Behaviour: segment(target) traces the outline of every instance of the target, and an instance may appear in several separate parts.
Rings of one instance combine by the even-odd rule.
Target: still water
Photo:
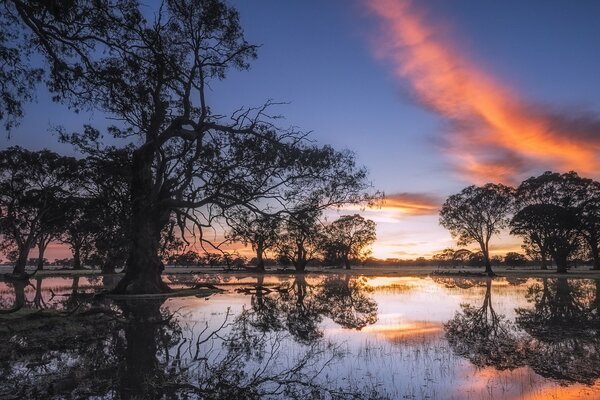
[[[165,299],[120,300],[94,295],[114,285],[114,277],[37,278],[26,284],[0,283],[0,306],[5,310],[22,307],[18,312],[0,314],[0,398],[77,398],[290,399],[600,399],[600,280],[555,278],[507,279],[432,277],[366,277],[346,275],[249,275],[167,275],[173,287],[183,288],[209,282],[223,291],[217,293]]]

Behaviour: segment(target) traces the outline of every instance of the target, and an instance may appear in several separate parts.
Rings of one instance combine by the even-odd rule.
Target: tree
[[[44,227],[63,217],[60,206],[71,194],[72,186],[76,184],[78,179],[79,162],[73,158],[63,157],[47,150],[33,152],[17,147],[13,147],[0,152],[0,232],[4,239],[3,248],[14,248],[18,251],[13,272],[14,276],[24,276],[26,264],[30,250],[37,242],[42,234],[48,230]]]
[[[588,248],[593,260],[593,270],[600,270],[600,182],[587,180],[585,197],[578,210],[579,212],[580,233],[584,241]]]
[[[350,269],[350,259],[360,259],[366,257],[371,251],[367,248],[376,240],[376,226],[374,221],[365,219],[361,216],[357,214],[342,216],[333,222],[325,228],[323,242],[321,246],[325,256],[326,261],[344,264],[346,269]]]
[[[562,273],[567,273],[567,264],[569,257],[579,247],[579,228],[577,211],[573,208],[568,208],[551,204],[533,204],[521,209],[513,218],[511,222],[511,233],[525,236],[526,235],[530,238],[539,238],[540,242],[549,252],[555,260],[557,267],[557,272]]]
[[[484,257],[485,270],[490,276],[494,274],[491,267],[489,252],[489,242],[492,236],[508,225],[508,216],[513,204],[513,189],[500,184],[487,184],[481,187],[471,186],[464,189],[459,193],[451,196],[445,201],[440,212],[440,224],[450,231],[451,235],[457,239],[457,245],[466,245],[475,242],[479,245]]]
[[[152,20],[146,19],[138,3],[134,0],[60,4],[55,12],[48,12],[47,7],[24,4],[18,0],[10,0],[8,10],[11,16],[34,35],[32,41],[51,62],[50,88],[72,106],[95,108],[121,121],[123,126],[110,127],[109,134],[137,143],[131,154],[131,228],[126,273],[114,291],[124,293],[156,293],[170,290],[161,278],[163,267],[159,254],[161,232],[172,216],[176,217],[183,234],[193,229],[200,241],[208,241],[201,232],[211,226],[228,209],[239,206],[258,211],[260,203],[266,201],[281,205],[302,203],[310,193],[320,193],[319,207],[365,201],[366,171],[355,166],[353,154],[311,144],[305,139],[306,134],[293,129],[279,129],[270,116],[271,102],[256,108],[242,108],[231,114],[228,120],[213,111],[208,104],[205,89],[210,82],[224,78],[230,69],[248,69],[250,60],[256,57],[256,47],[245,42],[237,12],[220,0],[168,0],[156,11]],[[61,136],[92,156],[105,151],[99,143],[100,132],[87,126],[83,133]],[[314,188],[314,192],[305,192],[306,187]]]
[[[65,204],[66,208],[66,216],[60,241],[70,247],[73,255],[73,263],[72,267],[77,270],[82,268],[82,260],[86,260],[92,249],[93,239],[97,229],[101,229],[98,225],[99,216],[92,207],[93,207],[94,200],[78,197],[74,197]]]
[[[90,229],[93,233],[90,256],[100,267],[103,274],[114,273],[117,268],[123,266],[126,260],[130,245],[131,215],[131,197],[129,191],[131,172],[131,152],[129,148],[123,149],[107,149],[98,157],[90,157],[86,159],[86,176],[84,194],[89,201],[85,218],[93,225]]]
[[[593,181],[579,177],[574,171],[562,174],[547,171],[536,177],[531,177],[522,182],[516,190],[516,206],[517,214],[528,206],[541,206],[536,208],[530,208],[527,217],[544,219],[546,214],[546,222],[559,223],[558,219],[552,217],[549,210],[544,211],[542,206],[549,205],[558,211],[558,207],[567,211],[561,211],[561,215],[565,217],[564,222],[571,226],[579,223],[582,205],[588,195],[588,187]],[[546,269],[547,258],[552,252],[550,241],[556,246],[558,238],[554,235],[550,238],[546,237],[547,232],[542,227],[527,223],[526,215],[522,214],[518,221],[511,222],[511,233],[522,236],[525,240],[525,244],[528,250],[538,252],[541,259],[542,269]],[[565,226],[562,234],[576,235],[580,234]],[[563,240],[570,241],[575,240],[574,236]],[[537,217],[531,214],[535,211],[539,213]],[[553,235],[557,234],[557,230],[552,230]],[[515,222],[519,222],[519,226],[515,226]],[[566,270],[565,266],[560,268]]]
[[[504,258],[504,262],[506,265],[514,267],[515,266],[521,266],[526,264],[527,263],[527,259],[523,254],[515,252],[507,252]]]
[[[319,246],[322,241],[322,228],[318,219],[321,213],[319,209],[311,209],[308,207],[290,214],[283,224],[284,230],[280,236],[276,244],[276,249],[280,259],[284,258],[290,261],[294,265],[296,272],[304,272],[308,263],[317,257],[319,250]]]
[[[231,227],[231,231],[229,238],[234,241],[240,241],[246,245],[250,243],[256,254],[256,269],[261,272],[265,270],[264,259],[264,253],[274,247],[280,234],[281,218],[279,215],[257,214],[244,209],[240,210],[236,210],[228,220],[228,222]]]

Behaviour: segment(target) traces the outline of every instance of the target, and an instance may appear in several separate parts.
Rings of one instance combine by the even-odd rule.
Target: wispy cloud
[[[387,195],[382,205],[382,209],[391,211],[397,214],[413,216],[422,215],[437,215],[441,202],[441,201],[437,196],[425,193],[409,193],[405,192]]]
[[[538,105],[528,104],[456,51],[422,16],[422,11],[408,0],[364,0],[365,6],[375,14],[380,21],[381,31],[374,42],[374,51],[392,64],[394,74],[404,82],[408,82],[418,101],[430,110],[444,117],[449,123],[450,131],[441,141],[448,156],[455,161],[457,171],[468,180],[476,182],[490,181],[514,182],[516,175],[523,174],[533,169],[548,168],[563,170],[573,169],[585,174],[596,175],[600,169],[598,154],[600,150],[600,119],[597,115],[575,114]]]

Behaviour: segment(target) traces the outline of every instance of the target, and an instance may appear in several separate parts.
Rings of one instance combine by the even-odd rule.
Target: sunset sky
[[[261,44],[258,57],[249,71],[231,73],[225,81],[213,84],[210,99],[214,111],[223,114],[244,105],[258,105],[269,99],[291,103],[277,110],[287,117],[283,125],[294,125],[313,132],[313,137],[320,143],[355,151],[360,162],[368,167],[374,186],[386,193],[387,203],[380,209],[360,212],[378,223],[378,240],[373,248],[375,257],[415,258],[453,245],[449,234],[438,225],[438,207],[447,196],[472,183],[498,182],[513,184],[548,169],[559,171],[575,170],[588,177],[600,177],[600,1],[517,0],[491,1],[469,0],[332,0],[324,1],[238,0],[229,2],[238,8],[248,42]],[[63,106],[52,104],[42,89],[36,103],[27,107],[25,121],[10,134],[0,137],[0,148],[18,144],[32,149],[49,148],[70,154],[72,149],[57,144],[48,127],[62,125],[73,131],[87,122],[101,127],[111,124],[102,113],[74,115]],[[504,235],[491,245],[499,253],[519,247],[518,240]]]

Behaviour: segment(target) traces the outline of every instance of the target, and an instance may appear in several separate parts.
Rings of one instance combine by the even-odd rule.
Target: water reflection
[[[112,283],[100,277],[36,278],[27,283],[0,283],[0,305],[4,310],[0,328],[0,372],[0,398],[208,398],[212,399],[297,398],[378,398],[491,399],[600,398],[600,280],[555,278],[519,279],[452,277],[419,278],[363,277],[343,275],[227,276],[227,283],[216,276],[170,276],[171,282],[182,287],[210,282],[226,290],[206,299],[194,297],[164,300],[120,301],[94,296]]]
[[[492,299],[492,279],[485,280],[486,289],[481,307],[465,304],[461,305],[461,310],[445,325],[446,337],[455,353],[468,359],[478,367],[493,367],[498,370],[513,369],[526,365],[543,377],[550,378],[562,384],[577,383],[592,385],[600,376],[600,322],[598,305],[600,301],[600,281],[561,278],[544,278],[528,287],[525,297],[531,306],[527,307],[519,307],[515,309],[516,317],[514,323],[508,320],[494,310]]]
[[[279,286],[273,287],[264,286],[264,276],[257,277],[256,285],[252,288],[241,288],[239,292],[251,295],[251,309],[247,311],[250,323],[259,330],[265,332],[286,330],[299,342],[307,344],[322,338],[323,334],[321,324],[325,317],[329,318],[342,327],[349,329],[361,329],[377,321],[377,303],[368,295],[371,290],[366,284],[366,279],[352,277],[348,275],[337,275],[329,276],[309,284],[305,275],[301,274],[294,277],[291,281]]]
[[[322,373],[333,362],[344,354],[337,344],[314,338],[323,336],[318,327],[326,299],[336,296],[362,311],[366,300],[356,292],[358,287],[348,280],[339,288],[337,282],[328,282],[322,289],[308,284],[303,277],[299,277],[278,297],[258,294],[269,290],[258,284],[252,308],[233,316],[227,309],[217,325],[213,319],[202,324],[172,310],[165,304],[165,299],[121,300],[102,300],[78,292],[79,279],[74,279],[70,287],[64,286],[59,294],[50,289],[42,293],[42,279],[36,280],[34,302],[27,302],[23,285],[14,285],[16,304],[36,309],[40,304],[46,312],[16,318],[0,328],[0,340],[7,345],[0,350],[1,361],[0,397],[39,398],[89,397],[133,399],[186,398],[217,399],[308,398],[371,399],[386,398],[379,390],[334,382]],[[284,316],[285,328],[273,318],[273,309]],[[366,320],[356,317],[357,324],[364,324]],[[306,320],[313,322],[304,327]]]

